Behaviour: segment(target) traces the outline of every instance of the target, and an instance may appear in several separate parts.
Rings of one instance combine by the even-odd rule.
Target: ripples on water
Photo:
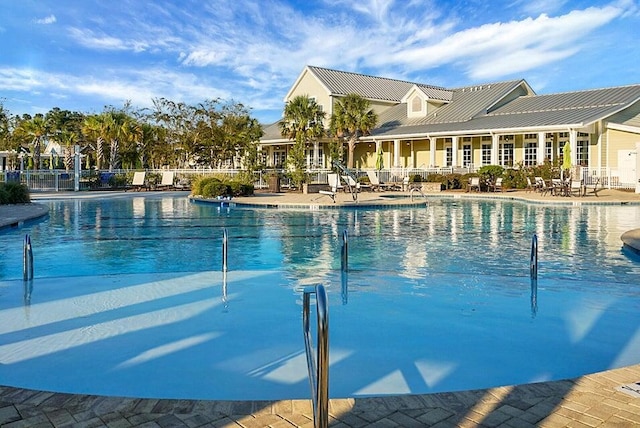
[[[538,234],[541,277],[608,282],[638,283],[640,269],[636,259],[621,251],[620,234],[640,223],[637,208],[616,206],[550,207],[512,202],[433,200],[428,207],[373,210],[286,211],[269,209],[232,209],[191,203],[185,198],[134,197],[130,199],[104,201],[84,200],[49,202],[50,212],[49,220],[32,225],[22,230],[3,232],[5,244],[0,251],[0,278],[11,279],[20,277],[22,235],[30,232],[36,257],[36,276],[78,276],[98,274],[216,270],[220,268],[222,229],[227,228],[229,236],[229,262],[231,269],[253,270],[280,269],[321,275],[340,268],[340,249],[343,231],[348,230],[350,267],[355,270],[390,273],[418,279],[435,273],[444,273],[505,276],[527,276],[532,234]]]

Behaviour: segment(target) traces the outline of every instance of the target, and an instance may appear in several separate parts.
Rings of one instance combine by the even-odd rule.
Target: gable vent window
[[[411,111],[414,112],[421,112],[422,110],[422,101],[420,97],[417,96],[413,98],[411,104]]]

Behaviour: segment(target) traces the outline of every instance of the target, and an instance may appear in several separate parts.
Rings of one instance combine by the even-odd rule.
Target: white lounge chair
[[[132,182],[130,187],[137,190],[138,191],[142,189],[143,188],[147,188],[147,185],[145,180],[146,178],[146,172],[142,171],[144,172],[134,172],[134,174]]]
[[[160,190],[168,188],[170,189],[174,189],[174,185],[175,173],[172,171],[166,171],[162,173],[162,177],[161,182],[156,188]]]
[[[372,190],[383,190],[388,189],[393,187],[393,185],[382,183],[374,171],[367,171],[367,174],[369,178],[371,184]]]
[[[331,173],[327,175],[328,179],[328,183],[331,189],[334,193],[341,189],[345,188],[344,187],[340,182],[340,175]]]

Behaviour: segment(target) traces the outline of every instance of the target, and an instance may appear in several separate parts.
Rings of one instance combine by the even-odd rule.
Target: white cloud
[[[562,16],[551,18],[543,14],[534,19],[530,18],[504,23],[487,24],[450,34],[436,43],[429,43],[426,39],[423,44],[397,50],[393,54],[386,57],[379,57],[375,64],[387,62],[403,65],[409,69],[418,70],[457,64],[461,66],[472,79],[481,79],[505,76],[516,72],[520,72],[551,63],[575,54],[581,49],[580,40],[585,35],[610,22],[622,14],[624,10],[611,6],[600,8],[591,8],[580,11],[574,11]]]
[[[47,25],[55,23],[57,20],[55,16],[56,15],[50,15],[48,16],[40,19],[36,19],[35,22],[37,24]]]

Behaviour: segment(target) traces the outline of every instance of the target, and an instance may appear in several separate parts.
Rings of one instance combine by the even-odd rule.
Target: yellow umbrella
[[[383,153],[382,148],[380,148],[377,154],[376,165],[376,169],[379,170],[383,169]]]
[[[563,148],[563,158],[562,169],[563,171],[567,171],[571,170],[572,166],[571,157],[571,147],[569,142],[566,142]]]

